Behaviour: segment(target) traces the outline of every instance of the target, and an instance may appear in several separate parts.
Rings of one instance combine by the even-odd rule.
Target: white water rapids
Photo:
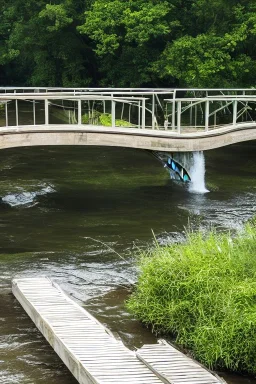
[[[203,152],[194,152],[193,155],[193,165],[190,171],[191,182],[189,187],[189,191],[195,193],[205,193],[210,192],[206,189],[205,182],[205,161]]]

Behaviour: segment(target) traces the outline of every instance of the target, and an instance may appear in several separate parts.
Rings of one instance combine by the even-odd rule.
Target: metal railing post
[[[17,127],[19,125],[18,112],[18,101],[16,98],[15,103],[15,111],[16,125]],[[16,93],[16,90],[14,90],[14,93]]]
[[[18,111],[18,101],[16,98],[15,103],[15,107],[16,121],[16,126],[20,125],[19,124]]]
[[[140,130],[141,115],[141,103],[142,102],[138,101],[138,127]]]
[[[177,103],[177,131],[180,135],[181,131],[181,103],[180,99]]]
[[[190,127],[192,127],[193,121],[193,109],[192,104],[193,104],[191,100],[190,105],[191,105],[190,108]]]
[[[197,115],[198,111],[197,104],[195,106],[195,128],[197,128]]]
[[[81,125],[82,123],[82,104],[81,104],[82,102],[80,98],[78,101],[78,125]]]
[[[5,107],[5,113],[6,127],[8,127],[8,103],[6,100]]]
[[[206,100],[205,105],[205,131],[208,131],[209,129],[209,100]]]
[[[35,104],[35,100],[33,100],[33,121],[34,127],[36,124],[36,117]]]
[[[172,130],[175,130],[175,123],[176,125],[175,119],[176,115],[175,117],[176,113],[176,102],[175,97],[176,99],[176,89],[173,94],[173,98],[172,113]]]
[[[238,103],[236,99],[234,102],[233,100],[233,125],[235,126],[237,122],[237,109]]]
[[[152,97],[152,129],[155,129],[155,96],[153,92]]]
[[[248,110],[246,107],[245,116],[247,122],[248,116]],[[246,96],[246,92],[244,89],[243,94],[243,96]],[[242,120],[243,118],[243,113],[242,115]]]
[[[113,99],[111,102],[111,110],[112,124],[112,128],[115,128],[115,105],[116,103]]]
[[[142,101],[142,129],[145,129],[145,123],[146,125],[145,121],[146,105],[146,101],[144,98]]]
[[[45,125],[49,125],[49,100],[47,99],[45,99]]]

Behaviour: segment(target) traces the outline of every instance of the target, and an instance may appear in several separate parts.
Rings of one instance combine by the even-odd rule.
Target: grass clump
[[[190,350],[194,357],[210,368],[225,368],[236,371],[256,373],[256,226],[255,221],[246,225],[243,232],[233,239],[229,234],[218,234],[213,231],[204,236],[201,232],[188,234],[187,242],[183,244],[176,244],[163,247],[157,247],[148,254],[143,254],[139,260],[140,272],[137,288],[127,303],[129,309],[141,320],[145,323],[152,326],[155,332],[169,333],[176,338],[177,343]]]
[[[1,103],[0,101],[0,112],[2,115],[5,111],[5,103]]]
[[[99,120],[101,113],[99,111],[95,110],[91,111],[89,112],[91,113],[84,113],[82,116],[82,124],[86,124],[99,125]]]
[[[89,114],[85,113],[84,115],[83,113],[81,120],[82,120],[82,124],[89,124],[89,119],[90,121],[89,116]]]
[[[106,126],[112,126],[112,115],[110,114],[101,114],[99,119],[101,124],[101,125]],[[131,127],[132,125],[132,124],[125,120],[120,119],[116,119],[115,122],[115,126],[118,127]]]
[[[102,113],[98,111],[94,110],[93,112],[83,114],[82,117],[82,124],[102,125],[107,127],[111,127],[112,125],[112,115],[107,113]],[[115,122],[115,126],[118,127],[130,127],[134,126],[134,125],[125,120],[120,119],[116,119]]]

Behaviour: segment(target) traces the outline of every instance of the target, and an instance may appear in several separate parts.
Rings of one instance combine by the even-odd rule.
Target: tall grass
[[[135,291],[127,303],[129,309],[140,319],[145,323],[152,326],[155,332],[169,333],[176,338],[177,343],[190,350],[195,358],[211,368],[226,368],[237,371],[256,373],[256,225],[253,221],[244,227],[244,231],[233,238],[228,234],[219,234],[213,231],[204,236],[201,232],[188,234],[187,242],[183,244],[176,244],[163,247],[158,246],[150,252],[142,255],[139,262],[140,272],[138,283]]]

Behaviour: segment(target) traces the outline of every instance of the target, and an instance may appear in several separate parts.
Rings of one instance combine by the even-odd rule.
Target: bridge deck
[[[89,125],[44,125],[28,126],[6,127],[0,129],[0,149],[17,147],[63,145],[68,146],[72,145],[101,146],[128,147],[128,148],[145,149],[153,151],[170,152],[185,152],[202,151],[221,147],[240,142],[254,140],[256,139],[256,122],[251,123],[242,123],[235,126],[231,125],[222,128],[200,132],[186,132],[179,134],[174,131],[129,128],[93,126]]]
[[[136,354],[128,349],[119,341],[115,339],[111,333],[86,311],[64,294],[58,286],[45,277],[37,278],[23,278],[13,280],[13,293],[28,314],[56,352],[77,379],[80,384],[158,384],[163,383],[182,384],[213,384],[224,383],[202,367],[173,348],[169,344],[145,346],[141,349]]]

